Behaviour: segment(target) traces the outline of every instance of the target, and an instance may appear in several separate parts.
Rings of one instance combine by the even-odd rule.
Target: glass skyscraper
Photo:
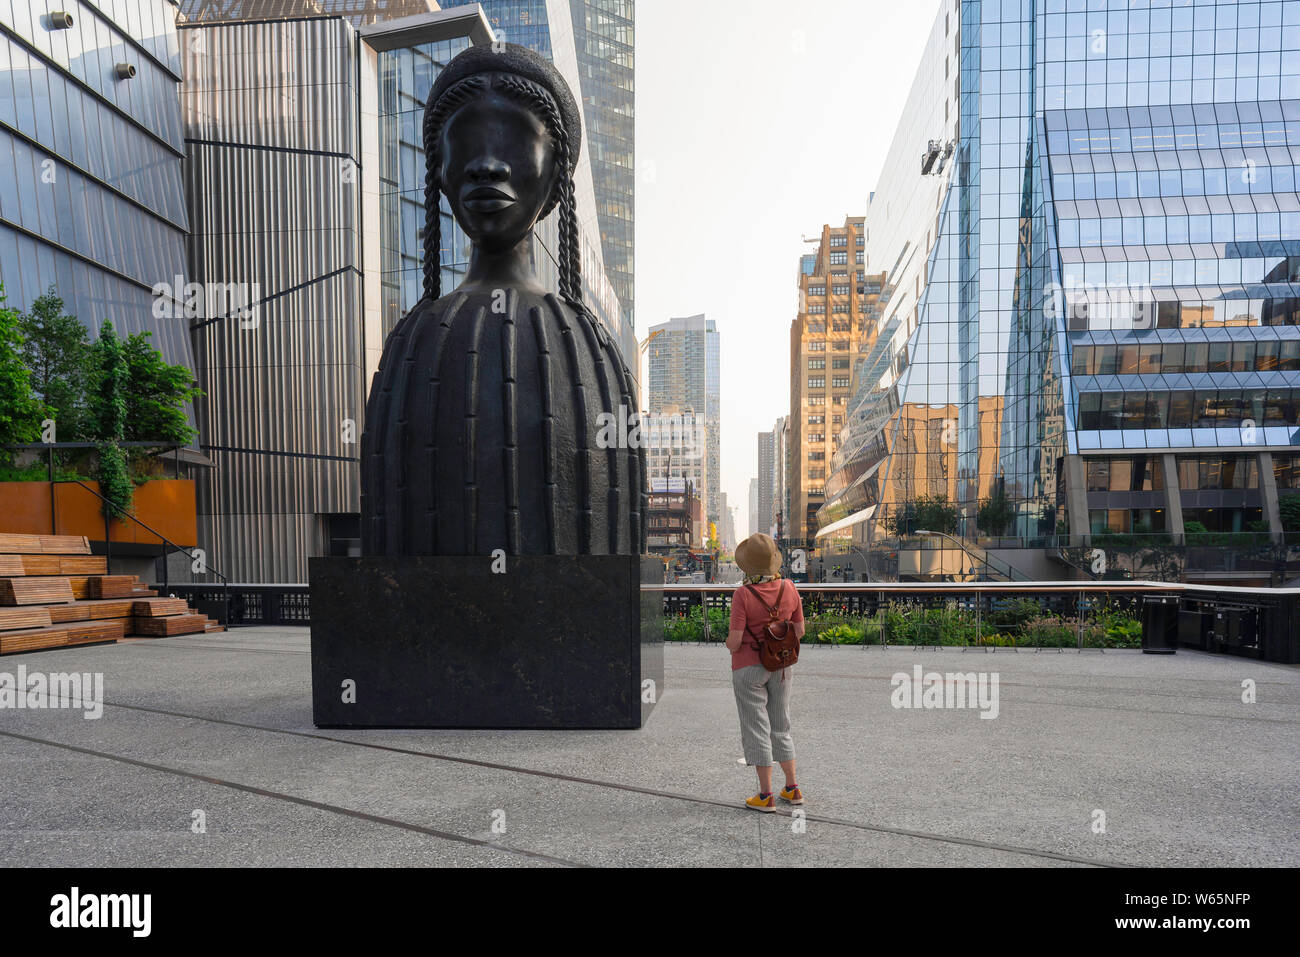
[[[1179,545],[1205,533],[1253,533],[1253,541],[1281,540],[1280,497],[1295,488],[1300,451],[1300,193],[1300,2],[992,0],[943,1],[902,122],[867,216],[871,267],[890,272],[878,351],[859,363],[849,420],[820,517],[822,542],[861,545],[901,536],[920,498],[956,506],[949,533],[969,542],[1012,538],[1027,551],[1122,534]],[[1227,564],[1211,569],[1218,578],[1251,577],[1260,570]]]

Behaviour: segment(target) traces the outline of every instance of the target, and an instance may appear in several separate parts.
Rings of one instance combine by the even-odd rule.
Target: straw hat
[[[774,540],[768,534],[756,533],[739,544],[735,552],[735,561],[748,578],[764,575],[779,575],[782,558]]]

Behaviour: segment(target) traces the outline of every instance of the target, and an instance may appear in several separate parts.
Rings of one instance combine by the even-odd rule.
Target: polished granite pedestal
[[[583,556],[314,558],[310,560],[313,721],[321,728],[463,728],[624,729],[641,727],[663,690],[662,561],[649,556]]]

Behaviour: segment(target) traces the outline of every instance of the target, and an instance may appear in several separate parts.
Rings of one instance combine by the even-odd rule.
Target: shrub
[[[816,639],[816,643],[835,644],[862,644],[864,636],[863,630],[847,624],[837,624],[821,631]]]

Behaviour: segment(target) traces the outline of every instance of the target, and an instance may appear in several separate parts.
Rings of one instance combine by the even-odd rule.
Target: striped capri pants
[[[791,733],[789,705],[793,681],[793,668],[788,668],[777,671],[768,671],[761,663],[737,669],[732,672],[733,686],[739,715],[743,750],[746,764],[750,766],[761,766],[796,759]]]

